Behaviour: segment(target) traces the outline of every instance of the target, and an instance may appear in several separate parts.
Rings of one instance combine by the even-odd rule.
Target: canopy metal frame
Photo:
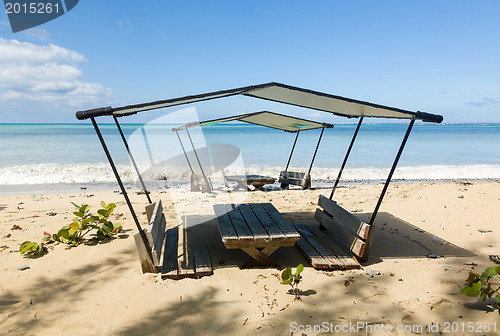
[[[329,198],[332,199],[363,121],[364,117],[410,119],[409,125],[387,178],[374,210],[370,218],[369,225],[373,224],[377,215],[412,129],[416,120],[427,122],[441,123],[444,117],[434,114],[419,111],[415,112],[319,92],[295,87],[279,83],[271,82],[271,83],[256,85],[177,98],[121,107],[103,107],[76,112],[76,118],[80,120],[90,119],[119,186],[144,244],[148,247],[148,243],[127,193],[95,118],[102,116],[113,116],[116,125],[131,161],[138,176],[149,203],[152,203],[149,194],[126,140],[117,118],[135,114],[139,112],[226,97],[238,95],[243,95],[331,113],[335,115],[350,118],[360,118]],[[299,134],[298,130],[287,165],[287,170]],[[323,127],[313,158],[313,162],[324,130]],[[369,245],[365,248],[369,251],[372,237],[368,237]],[[190,171],[194,171],[190,163]],[[187,154],[181,144],[187,159]],[[369,231],[373,236],[373,230]]]
[[[307,130],[311,130],[321,128],[321,132],[317,142],[313,156],[306,176],[310,175],[322,138],[325,128],[333,128],[334,126],[329,123],[323,123],[290,116],[268,111],[261,111],[252,113],[233,116],[197,122],[191,122],[171,129],[176,132],[176,133],[185,157],[191,170],[192,174],[195,174],[184,146],[178,132],[183,129],[185,129],[191,142],[192,148],[199,165],[203,177],[208,186],[208,180],[198,157],[197,152],[189,135],[188,129],[194,127],[234,121],[239,121],[260,126],[281,130],[282,130],[288,133],[297,133],[285,168],[285,172],[287,171],[300,133]],[[279,124],[270,125],[266,123],[260,123],[257,121],[250,121],[247,119],[260,115],[270,115],[277,118],[297,122],[294,126]],[[299,124],[300,121],[304,124]]]

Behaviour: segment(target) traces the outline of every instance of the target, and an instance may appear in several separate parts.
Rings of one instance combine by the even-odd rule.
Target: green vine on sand
[[[109,220],[109,217],[117,206],[113,203],[108,204],[101,202],[102,209],[97,210],[97,214],[92,214],[88,208],[88,204],[79,205],[72,203],[78,210],[72,213],[76,216],[69,225],[64,226],[55,234],[44,233],[45,236],[40,244],[28,240],[21,244],[19,250],[22,256],[30,256],[48,253],[48,244],[56,242],[68,244],[68,248],[77,246],[84,242],[84,237],[93,230],[96,230],[97,237],[102,240],[111,237],[115,234],[122,231],[122,225],[118,223],[114,223]]]

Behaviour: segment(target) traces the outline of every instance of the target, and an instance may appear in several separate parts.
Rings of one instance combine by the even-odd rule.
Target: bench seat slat
[[[344,265],[346,269],[358,269],[362,267],[357,260],[354,253],[348,249],[342,248],[338,242],[338,240],[332,235],[327,235],[320,230],[319,226],[313,225],[308,225],[307,228],[316,238],[320,243],[328,247],[335,255]]]
[[[203,244],[204,245],[197,243],[194,249],[195,259],[195,265],[196,275],[198,278],[203,276],[212,275],[213,271],[209,254],[207,246]]]
[[[177,279],[179,278],[178,271],[178,257],[177,259],[179,231],[177,227],[167,230],[166,234],[163,264],[162,269],[162,278]]]
[[[306,239],[311,245],[325,260],[328,264],[328,268],[332,270],[337,269],[345,269],[344,264],[336,257],[332,251],[320,243],[312,233],[303,225],[295,225],[295,227],[302,237]]]

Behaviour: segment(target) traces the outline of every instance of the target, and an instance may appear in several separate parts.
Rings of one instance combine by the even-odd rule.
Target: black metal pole
[[[184,147],[177,130],[175,130],[177,136],[182,149],[192,174],[195,174],[193,169],[189,160],[186,152]]]
[[[323,127],[320,134],[316,148],[310,165],[307,175],[309,175],[313,166],[314,161],[320,144],[324,130],[325,128]]]
[[[346,164],[352,148],[356,138],[364,117],[361,117],[359,121],[355,131],[352,138],[351,142],[347,151],[339,172],[335,182],[331,193],[329,198],[332,199],[335,191],[337,187],[344,169]]]
[[[147,189],[141,175],[134,158],[131,152],[123,132],[121,127],[116,116],[113,115],[114,120],[116,125],[118,129],[124,144],[130,159],[138,176],[138,178],[141,184],[146,196],[149,203],[150,204],[152,204],[152,202]]]
[[[286,172],[288,168],[293,154],[296,143],[299,135],[300,131],[297,131],[297,134],[291,150],[291,152],[286,166],[285,170]]]
[[[202,165],[199,158],[196,150],[193,143],[189,133],[188,130],[187,126],[185,129],[189,138],[191,144],[196,158],[200,168],[201,172],[206,183],[209,188],[210,185],[202,167]]]
[[[108,160],[121,190],[127,204],[131,213],[140,235],[146,247],[150,245],[149,244],[147,238],[141,227],[135,212],[133,208],[125,188],[122,182],[118,172],[110,154],[100,131],[96,122],[94,118],[91,118],[92,123]],[[150,256],[152,261],[152,257],[150,249],[147,249]]]
[[[394,172],[396,168],[404,148],[413,126],[416,119],[412,119],[409,125],[400,147],[387,179],[385,183],[384,187],[379,198],[376,206],[371,216],[369,224],[371,225],[373,224],[385,194],[390,183]]]

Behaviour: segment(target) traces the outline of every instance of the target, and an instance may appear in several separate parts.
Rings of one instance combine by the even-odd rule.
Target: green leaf
[[[63,238],[67,239],[69,235],[69,228],[70,227],[64,226],[58,231],[57,236],[59,237],[59,241],[62,237]]]
[[[105,202],[103,201],[101,201],[100,205],[104,208],[108,207],[107,206]]]
[[[97,234],[100,239],[104,239],[105,237],[105,235],[101,229],[97,231]]]
[[[107,217],[108,215],[107,211],[104,209],[99,209],[97,212],[98,214],[104,217]]]
[[[477,278],[481,277],[480,276],[479,274],[471,272],[470,271],[467,279],[466,282],[469,283],[476,279]]]
[[[496,273],[500,275],[500,265],[495,267],[494,268]]]
[[[87,218],[82,221],[82,225],[86,224],[92,221],[92,218],[90,217],[88,218]]]
[[[68,225],[69,228],[75,230],[80,230],[80,227],[79,223],[72,222],[72,223]]]
[[[71,202],[76,208],[80,208],[80,205],[75,204],[77,203]]]
[[[498,274],[495,269],[495,267],[489,267],[481,274],[480,278],[484,281],[486,282],[490,280],[490,279]]]
[[[294,275],[299,276],[300,274],[304,269],[304,268],[303,264],[299,264],[296,269],[296,274]]]
[[[481,291],[480,296],[483,301],[485,301],[488,296],[488,292],[489,293],[491,288],[491,284],[488,283],[487,287],[483,288]]]
[[[281,279],[284,281],[291,281],[292,279],[292,272],[291,267],[287,267],[282,273],[281,275]]]
[[[118,223],[117,223],[113,225],[113,232],[121,232],[123,229],[122,225]]]
[[[20,246],[20,251],[21,255],[23,255],[29,252],[34,245],[35,244],[31,241],[24,241]]]
[[[73,212],[74,215],[79,217],[83,217],[84,215],[84,213],[79,211],[77,211]]]
[[[465,287],[460,290],[461,293],[466,295],[469,296],[474,297],[479,295],[481,291],[481,283],[479,279],[475,279],[475,280],[466,285]]]

